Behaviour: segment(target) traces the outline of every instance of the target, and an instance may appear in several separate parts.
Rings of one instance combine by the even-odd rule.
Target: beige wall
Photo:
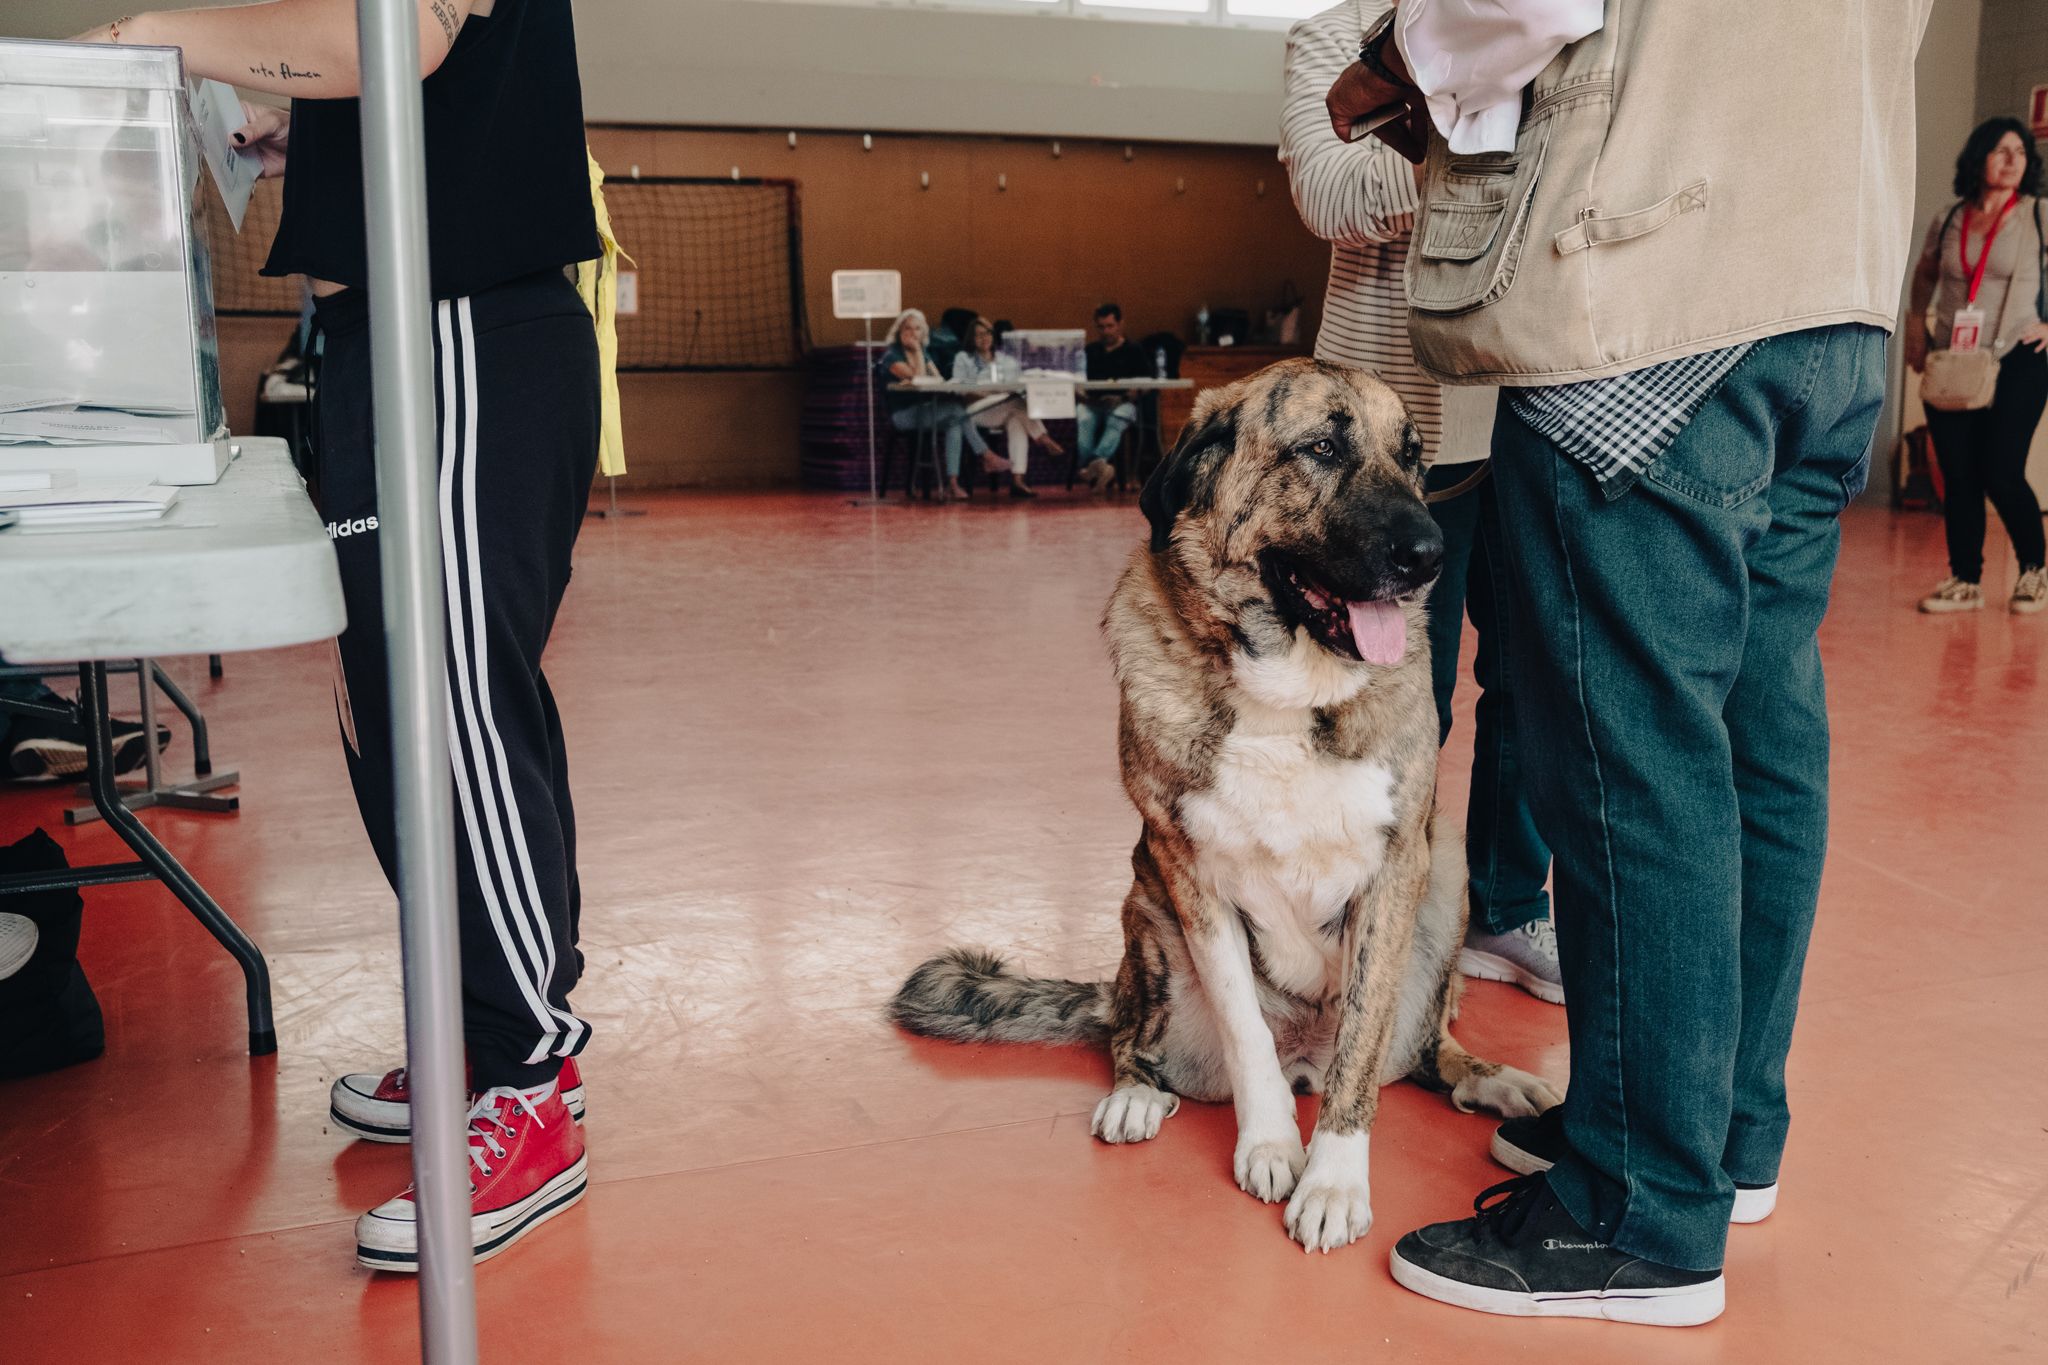
[[[1974,125],[1981,0],[1935,0],[1916,64],[1916,188],[1914,214],[1914,250],[1929,218],[1950,200],[1949,186],[1955,154]],[[1890,348],[1894,377],[1873,450],[1873,469],[1866,496],[1870,502],[1888,501],[1897,479],[1897,449],[1900,432],[1921,424],[1916,378],[1904,368],[1899,346]],[[1902,279],[1900,299],[1901,325],[1918,325],[1905,318],[1908,283]]]

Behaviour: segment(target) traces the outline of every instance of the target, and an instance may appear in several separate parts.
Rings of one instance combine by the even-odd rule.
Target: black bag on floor
[[[18,971],[0,980],[0,1079],[39,1074],[95,1058],[104,1051],[104,1026],[100,1009],[77,958],[84,902],[76,889],[0,896],[0,913],[23,916],[35,924],[38,935],[34,950]],[[62,848],[41,828],[0,852],[0,874],[47,871],[69,867]]]

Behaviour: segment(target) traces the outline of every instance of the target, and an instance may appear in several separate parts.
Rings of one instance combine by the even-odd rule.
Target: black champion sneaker
[[[39,717],[17,717],[9,730],[10,741],[6,757],[11,776],[20,781],[53,781],[84,776],[88,764],[83,727],[74,722],[58,722]],[[114,718],[110,723],[115,772],[123,775],[143,766],[146,760],[143,725]],[[158,751],[165,751],[173,736],[168,727],[158,726]]]
[[[1490,1154],[1497,1163],[1520,1175],[1533,1175],[1549,1170],[1568,1148],[1563,1129],[1563,1107],[1558,1105],[1538,1116],[1507,1119],[1497,1127],[1490,1143]],[[1732,1224],[1754,1224],[1762,1221],[1774,1211],[1778,1193],[1777,1183],[1753,1184],[1735,1182],[1735,1199],[1730,1218]]]
[[[1725,1309],[1722,1271],[1687,1271],[1650,1262],[1618,1250],[1583,1230],[1551,1191],[1543,1175],[1519,1177],[1486,1190],[1475,1201],[1473,1218],[1427,1226],[1401,1238],[1391,1256],[1392,1275],[1403,1287],[1443,1303],[1500,1315],[1590,1318],[1659,1326],[1692,1326],[1712,1321]]]

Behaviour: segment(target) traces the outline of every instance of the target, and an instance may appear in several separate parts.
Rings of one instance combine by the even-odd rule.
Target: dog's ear
[[[1237,436],[1236,407],[1218,407],[1206,413],[1196,412],[1184,430],[1173,452],[1155,469],[1141,492],[1140,506],[1151,526],[1150,549],[1154,554],[1165,550],[1170,542],[1172,528],[1180,513],[1192,506],[1204,506],[1211,496],[1222,458],[1234,448]]]

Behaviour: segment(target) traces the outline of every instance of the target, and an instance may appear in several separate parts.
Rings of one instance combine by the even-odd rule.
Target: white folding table
[[[161,522],[99,530],[38,531],[15,528],[0,532],[0,656],[20,665],[78,661],[79,694],[74,713],[86,733],[89,787],[94,805],[140,861],[0,877],[0,895],[159,879],[241,964],[247,990],[252,1055],[276,1051],[267,967],[256,946],[123,802],[114,777],[107,691],[107,661],[275,648],[333,638],[346,624],[340,582],[330,542],[281,439],[253,438],[237,442],[241,454],[214,485],[185,488]],[[0,701],[4,708],[74,718],[73,709]]]

